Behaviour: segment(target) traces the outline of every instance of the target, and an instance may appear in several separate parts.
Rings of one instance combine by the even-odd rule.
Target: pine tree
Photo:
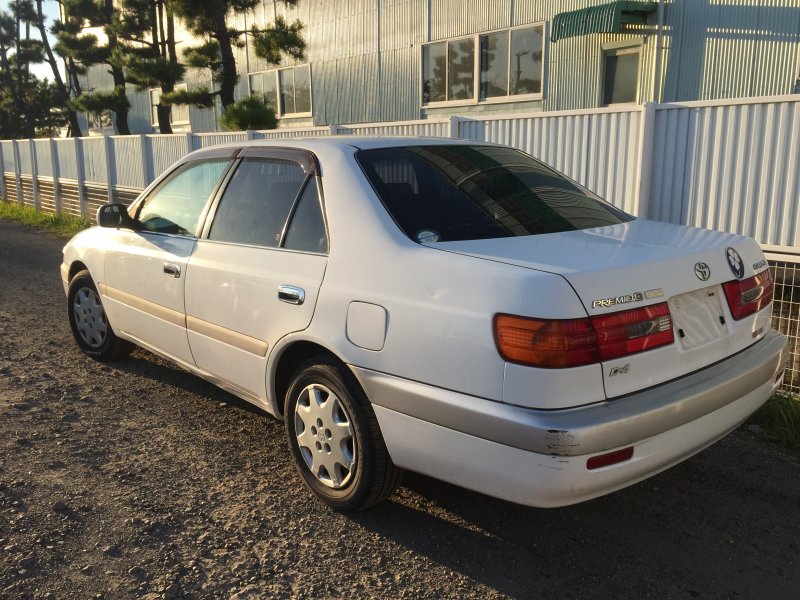
[[[263,29],[255,27],[248,30],[239,30],[228,25],[231,15],[252,11],[260,0],[173,0],[176,14],[182,19],[193,34],[207,42],[191,49],[185,54],[189,66],[210,69],[219,83],[219,96],[224,110],[234,103],[234,90],[238,79],[233,48],[245,43],[242,38],[248,33],[252,36],[254,50],[257,56],[273,64],[279,64],[284,53],[298,60],[304,59],[306,46],[302,36],[303,25],[297,20],[290,25],[281,17],[276,18],[273,24]],[[287,6],[296,6],[298,0],[279,0]]]
[[[30,75],[30,64],[42,62],[42,51],[41,42],[30,38],[31,23],[35,23],[36,15],[31,0],[14,0],[9,6],[13,23],[13,31],[9,32],[13,38],[14,54],[9,61],[9,65],[13,72],[10,78],[11,85],[9,90],[14,106],[14,112],[23,120],[16,125],[21,137],[35,137],[35,119],[32,109],[25,100],[29,95],[29,89],[34,83],[35,78]]]
[[[93,65],[106,64],[113,79],[114,92],[85,92],[77,97],[74,102],[75,108],[85,111],[95,111],[110,110],[115,113],[115,123],[118,133],[126,135],[130,133],[128,122],[128,115],[130,104],[126,94],[126,81],[121,61],[120,46],[117,34],[118,20],[113,0],[61,0],[63,11],[70,18],[56,22],[53,29],[58,38],[57,51],[74,63],[78,72],[83,73]],[[104,43],[100,43],[96,34],[86,31],[93,28],[97,28],[102,30],[106,39]]]
[[[63,98],[59,96],[58,91],[54,85],[40,80],[30,72],[30,65],[44,61],[44,45],[42,41],[31,37],[31,29],[38,26],[38,15],[31,0],[17,0],[10,5],[11,13],[0,12],[0,136],[4,138],[25,138],[43,134],[51,134],[66,123]]]
[[[124,52],[124,62],[127,79],[141,90],[157,87],[161,90],[160,99],[157,108],[159,131],[163,133],[172,133],[170,121],[171,108],[173,104],[186,104],[204,107],[213,106],[213,95],[205,88],[189,91],[175,89],[176,84],[182,80],[186,67],[179,60],[176,45],[173,0],[122,0],[119,7],[117,33]]]
[[[80,137],[82,134],[75,109],[69,102],[70,95],[68,87],[63,79],[53,51],[49,42],[42,5],[42,0],[36,0],[36,9],[37,25],[40,35],[45,56],[44,60],[50,65],[54,78],[52,98],[54,102],[53,106],[62,113],[69,125],[69,133],[74,137]]]

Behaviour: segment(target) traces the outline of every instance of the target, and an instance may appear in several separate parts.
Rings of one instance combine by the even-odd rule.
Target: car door
[[[327,239],[315,159],[306,152],[297,150],[249,148],[242,152],[239,162],[214,206],[203,235],[198,241],[186,268],[186,307],[189,344],[198,367],[259,399],[266,399],[265,377],[268,349],[279,339],[288,333],[306,328],[310,323],[327,262]]]
[[[106,249],[105,276],[101,291],[109,318],[118,331],[141,345],[177,361],[189,364],[193,363],[186,333],[184,295],[185,269],[194,246],[210,199],[223,174],[232,162],[231,151],[227,150],[224,155],[210,154],[179,166],[134,207],[134,213],[142,227],[138,230],[120,230],[113,247]]]

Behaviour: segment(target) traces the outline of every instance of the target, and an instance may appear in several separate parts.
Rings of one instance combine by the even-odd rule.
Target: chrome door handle
[[[278,300],[295,305],[302,305],[305,299],[305,293],[303,289],[297,287],[285,285],[281,285],[278,289]]]
[[[179,278],[181,274],[181,268],[179,265],[172,263],[163,263],[163,273],[174,278]]]

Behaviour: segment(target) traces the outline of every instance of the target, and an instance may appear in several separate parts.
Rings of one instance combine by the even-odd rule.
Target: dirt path
[[[0,220],[0,598],[286,598],[417,597],[646,598],[800,598],[800,464],[798,458],[741,430],[684,464],[633,488],[578,506],[556,510],[535,510],[506,503],[411,474],[393,500],[366,514],[348,518],[325,509],[301,488],[285,448],[281,424],[208,384],[142,351],[108,368],[81,356],[72,343],[58,271],[63,240]]]

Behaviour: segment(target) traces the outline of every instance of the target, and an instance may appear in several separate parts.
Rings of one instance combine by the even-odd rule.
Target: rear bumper
[[[359,368],[353,368],[374,406],[390,455],[397,465],[505,499],[534,506],[558,506],[582,501],[634,483],[687,458],[735,428],[767,400],[779,386],[786,359],[786,337],[774,331],[755,344],[729,359],[680,379],[626,397],[573,409],[546,411],[530,409],[485,400]],[[590,456],[633,445],[634,457],[624,463],[592,471],[587,470],[586,461]]]

